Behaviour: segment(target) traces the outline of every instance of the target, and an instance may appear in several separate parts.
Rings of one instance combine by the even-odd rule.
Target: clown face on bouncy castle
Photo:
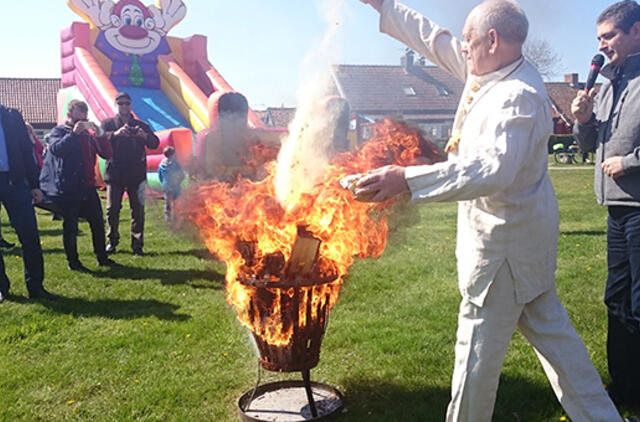
[[[154,5],[146,6],[138,0],[121,0],[116,3],[109,0],[102,2],[86,2],[82,0],[68,0],[69,6],[75,11],[100,30],[94,46],[112,61],[110,80],[118,87],[134,87],[158,89],[161,85],[157,69],[158,55],[169,54],[171,50],[165,36],[169,30],[183,19],[187,9],[181,0],[160,0],[161,9]]]

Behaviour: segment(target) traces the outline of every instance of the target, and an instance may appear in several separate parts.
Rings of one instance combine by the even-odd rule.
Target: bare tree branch
[[[523,54],[538,70],[543,78],[543,79],[548,80],[553,76],[557,74],[561,71],[561,56],[553,50],[549,42],[545,40],[532,38],[526,42],[523,47]]]

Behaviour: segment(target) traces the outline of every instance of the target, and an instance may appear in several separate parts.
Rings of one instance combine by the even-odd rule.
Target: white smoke
[[[289,135],[283,142],[278,158],[275,182],[276,195],[283,205],[290,205],[295,203],[300,194],[308,190],[317,183],[322,176],[333,152],[331,146],[333,129],[338,116],[331,116],[323,105],[323,101],[329,93],[331,78],[331,65],[339,60],[339,48],[341,44],[338,40],[344,19],[346,0],[322,0],[320,7],[327,27],[323,37],[318,44],[309,49],[301,65],[302,81],[297,91],[297,108],[295,117],[289,126]]]

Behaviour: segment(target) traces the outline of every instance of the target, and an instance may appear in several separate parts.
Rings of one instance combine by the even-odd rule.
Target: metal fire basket
[[[244,394],[238,401],[239,410],[243,419],[249,421],[275,421],[320,420],[342,408],[343,398],[339,391],[327,385],[310,382],[310,370],[318,364],[322,340],[328,319],[330,299],[328,292],[324,298],[312,300],[315,287],[330,283],[337,279],[337,274],[321,275],[315,269],[320,242],[302,227],[298,227],[298,235],[290,258],[286,265],[281,255],[276,254],[265,259],[264,270],[256,275],[238,278],[241,283],[256,290],[249,306],[251,320],[259,320],[268,316],[272,312],[271,305],[277,300],[280,304],[280,317],[284,331],[292,330],[290,341],[285,345],[272,345],[253,332],[253,337],[260,353],[259,362],[260,366],[270,371],[285,372],[301,372],[303,381],[286,381],[258,386],[261,379],[253,390]],[[255,252],[254,244],[244,243],[238,247],[248,263]],[[302,390],[306,396],[306,404],[300,407],[296,398]],[[300,313],[306,314],[306,323],[300,326]],[[279,278],[274,280],[273,274],[279,274]]]

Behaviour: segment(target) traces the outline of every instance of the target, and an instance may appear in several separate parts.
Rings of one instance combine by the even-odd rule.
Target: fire
[[[388,164],[408,165],[427,164],[442,160],[435,147],[421,136],[418,131],[401,122],[387,120],[374,126],[374,137],[356,151],[339,154],[331,161],[320,183],[295,198],[295,202],[283,205],[277,200],[274,185],[275,161],[267,162],[262,170],[266,176],[259,182],[240,177],[234,184],[218,182],[197,186],[183,195],[177,208],[180,216],[196,225],[208,249],[227,265],[226,280],[227,301],[237,310],[239,320],[255,334],[272,346],[287,346],[295,327],[283,318],[284,308],[294,306],[294,288],[288,288],[282,293],[270,288],[287,277],[287,265],[301,228],[320,243],[315,264],[306,276],[325,281],[318,284],[300,287],[300,297],[308,298],[297,303],[297,325],[302,328],[319,317],[319,310],[335,305],[342,284],[355,257],[378,257],[385,248],[388,229],[385,210],[389,203],[376,204],[356,201],[350,191],[342,188],[338,181],[350,174],[359,173]],[[254,157],[248,157],[247,162],[261,162]],[[266,305],[268,310],[266,314],[257,309]],[[262,151],[258,148],[251,151],[253,155]]]

